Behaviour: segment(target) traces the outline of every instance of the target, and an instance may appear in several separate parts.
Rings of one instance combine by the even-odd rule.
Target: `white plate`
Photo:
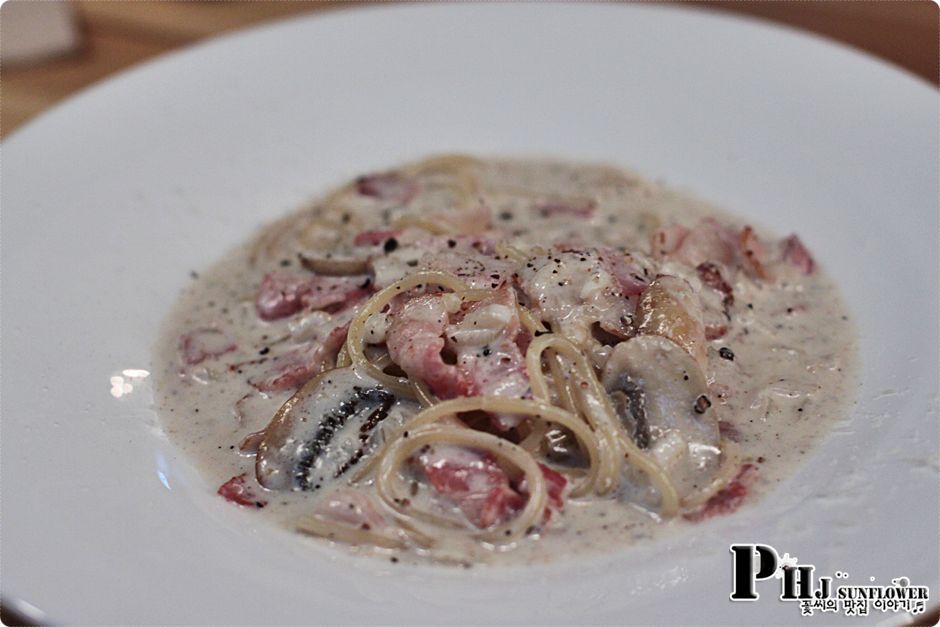
[[[937,95],[925,84],[860,54],[791,32],[695,11],[633,6],[475,4],[361,9],[275,24],[166,57],[82,94],[12,136],[3,146],[2,439],[2,593],[41,608],[52,620],[83,623],[536,622],[799,622],[799,607],[766,596],[754,604],[730,604],[730,541],[762,541],[816,565],[822,575],[844,569],[856,584],[905,575],[937,592],[938,574],[938,326]],[[148,369],[157,325],[194,268],[201,269],[262,224],[326,188],[365,170],[447,150],[508,154],[535,153],[617,162],[678,185],[783,232],[795,229],[842,284],[862,334],[863,381],[857,407],[795,477],[758,508],[708,523],[678,540],[594,559],[509,571],[417,569],[338,557],[336,551],[302,548],[291,535],[262,525],[223,502],[160,435],[145,378],[130,395],[114,398],[110,378],[129,368]]]

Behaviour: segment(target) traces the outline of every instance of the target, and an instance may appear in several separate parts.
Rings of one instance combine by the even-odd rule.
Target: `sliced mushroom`
[[[639,448],[644,449],[649,447],[651,438],[649,424],[646,414],[645,398],[642,388],[625,374],[621,374],[608,391],[614,406],[624,425]]]
[[[352,467],[375,450],[382,438],[380,424],[390,420],[396,427],[417,410],[417,404],[401,401],[381,384],[350,367],[327,371],[305,385],[281,407],[264,431],[264,436],[259,445],[256,461],[256,475],[260,484],[269,489],[302,491],[316,490],[343,475]]]
[[[339,276],[364,275],[369,273],[368,258],[342,257],[329,256],[323,257],[311,257],[299,252],[298,256],[303,267],[321,276]]]
[[[658,335],[669,339],[689,353],[703,370],[706,365],[706,343],[701,302],[686,280],[673,276],[659,276],[643,293],[635,311],[634,324],[639,335]]]
[[[628,430],[634,437],[637,445],[648,449],[675,482],[680,496],[684,496],[703,486],[718,468],[720,455],[718,421],[707,395],[707,382],[696,361],[681,347],[663,336],[647,335],[633,338],[616,346],[604,368],[603,381]]]

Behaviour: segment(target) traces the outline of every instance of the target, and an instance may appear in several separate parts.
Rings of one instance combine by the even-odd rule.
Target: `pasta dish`
[[[686,195],[613,168],[542,160],[520,161],[445,156],[362,177],[274,224],[194,280],[168,319],[158,346],[158,401],[167,434],[200,465],[225,499],[287,528],[398,561],[427,559],[468,564],[484,561],[537,560],[634,542],[736,510],[773,488],[838,418],[852,381],[855,337],[837,292],[797,235],[777,239]]]

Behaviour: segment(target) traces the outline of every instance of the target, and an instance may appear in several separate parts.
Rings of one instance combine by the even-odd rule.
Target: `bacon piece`
[[[526,369],[524,355],[517,342],[522,330],[518,315],[515,293],[511,287],[504,286],[485,299],[469,304],[455,316],[458,320],[446,328],[447,345],[457,354],[456,366],[478,395],[490,395],[520,398],[530,395],[530,386]],[[491,420],[498,430],[505,430],[517,425],[521,418],[511,415],[493,415]]]
[[[785,262],[797,268],[805,275],[809,275],[813,273],[815,269],[815,264],[814,260],[797,235],[793,234],[782,240],[782,257]]]
[[[725,487],[720,490],[707,501],[703,507],[696,511],[685,514],[684,518],[692,522],[698,522],[717,515],[726,515],[735,511],[740,507],[757,477],[757,466],[749,463],[744,463],[733,480]]]
[[[739,250],[741,257],[741,264],[747,274],[754,278],[765,280],[771,280],[771,276],[766,267],[767,257],[767,252],[764,245],[756,234],[751,226],[747,225],[742,228],[739,237]]]
[[[609,248],[597,249],[602,256],[602,266],[613,275],[623,292],[623,296],[627,298],[641,294],[649,285],[649,280],[643,266],[631,255]]]
[[[446,445],[435,447],[419,456],[418,460],[432,486],[437,492],[455,503],[470,522],[480,528],[486,528],[503,521],[513,512],[523,507],[525,503],[525,497],[511,488],[506,474],[490,455],[486,455],[461,447]]]
[[[349,325],[346,324],[335,328],[321,340],[313,340],[272,360],[275,365],[262,380],[250,382],[260,391],[276,391],[298,388],[317,374],[332,366],[339,350],[345,341]]]
[[[370,293],[370,280],[364,276],[350,277],[302,276],[286,271],[275,271],[266,275],[260,284],[255,303],[258,316],[265,321],[271,321],[292,315],[304,309],[318,310],[337,305],[342,305],[360,298]]]
[[[266,506],[267,502],[256,495],[253,487],[246,483],[247,472],[240,475],[234,476],[218,488],[217,493],[227,500],[238,505],[260,509]]]
[[[628,260],[623,259],[624,266],[617,260],[624,255],[618,251],[589,248],[575,249],[568,247],[563,251],[557,249],[532,257],[518,272],[518,285],[537,316],[550,324],[553,331],[563,334],[574,343],[595,351],[601,342],[594,336],[596,324],[607,333],[623,339],[631,335],[630,322],[637,298],[625,298],[624,291],[635,292],[639,287],[639,279],[635,288],[627,284],[631,279],[626,275],[633,274]],[[615,270],[621,274],[620,278],[614,275]]]
[[[548,500],[550,505],[559,510],[563,510],[563,493],[564,489],[567,484],[567,479],[560,473],[541,463],[538,464],[543,474],[547,485]]]
[[[719,323],[715,324],[710,324],[706,323],[704,327],[705,339],[710,341],[724,337],[727,333],[728,329],[727,325]]]
[[[395,237],[400,234],[400,230],[369,230],[357,234],[352,243],[356,246],[376,246],[384,244],[388,240]]]
[[[182,335],[179,339],[178,347],[183,362],[187,365],[196,365],[210,358],[215,358],[237,349],[237,345],[220,330],[209,328],[203,328],[194,330]]]
[[[442,295],[433,294],[414,298],[406,302],[399,311],[391,316],[392,321],[386,333],[386,344],[391,358],[410,377],[424,381],[439,398],[446,399],[464,395],[473,395],[474,391],[470,381],[455,365],[445,363],[441,353],[445,346],[444,333],[449,317]]]
[[[513,489],[505,472],[495,461],[492,456],[459,446],[445,445],[435,447],[419,456],[418,460],[428,479],[436,491],[456,504],[471,523],[480,528],[485,528],[506,520],[513,514],[524,507],[528,498],[528,490],[524,480],[517,490]],[[563,510],[563,493],[568,481],[563,475],[540,463],[539,467],[546,481],[548,500],[543,519],[545,523],[550,519],[552,509]]]
[[[406,204],[414,197],[418,190],[417,183],[413,180],[395,172],[387,172],[363,176],[357,179],[356,184],[357,192],[362,195],[384,201],[389,201]]]
[[[724,279],[719,268],[714,263],[706,262],[697,266],[696,269],[699,277],[704,284],[720,292],[723,296],[723,303],[726,307],[730,307],[734,302],[733,289]]]
[[[724,279],[718,266],[710,262],[706,262],[699,265],[696,269],[699,277],[703,284],[717,291],[721,296],[722,312],[725,320],[730,320],[730,310],[734,303],[733,289]],[[723,337],[729,331],[726,322],[715,319],[722,315],[712,311],[707,306],[711,301],[706,298],[707,294],[702,293],[703,315],[705,315],[705,336],[708,341]]]
[[[735,260],[736,246],[735,235],[733,231],[722,225],[713,218],[704,218],[690,231],[675,254],[676,258],[694,267],[706,262],[729,264]]]
[[[273,320],[294,314],[303,307],[301,297],[311,289],[308,279],[300,277],[288,272],[271,272],[264,277],[259,287],[255,302],[256,310],[260,318],[264,320]]]
[[[689,233],[689,229],[680,225],[673,224],[663,228],[658,229],[651,234],[650,248],[652,256],[656,258],[661,258],[675,253]]]
[[[741,436],[740,432],[736,426],[732,423],[724,420],[719,420],[718,425],[720,435],[724,438],[726,438],[734,442],[740,442]]]
[[[546,482],[548,501],[544,516],[544,523],[550,519],[552,508],[562,511],[564,506],[563,493],[567,483],[567,479],[560,473],[541,463],[537,463],[540,469]],[[519,491],[524,494],[528,494],[528,490],[525,480],[520,485]]]

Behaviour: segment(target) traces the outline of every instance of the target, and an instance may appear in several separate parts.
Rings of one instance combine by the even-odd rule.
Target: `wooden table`
[[[160,54],[224,32],[295,14],[335,10],[355,10],[356,2],[327,0],[278,2],[246,1],[138,1],[132,2],[81,0],[73,3],[84,34],[83,48],[70,56],[28,66],[3,67],[0,136],[5,136],[31,118],[80,89],[119,71]],[[851,1],[823,0],[799,2],[686,0],[673,3],[691,10],[715,10],[747,15],[808,30],[857,47],[888,60],[934,84],[940,84],[940,26],[940,9],[930,0],[892,1]]]

